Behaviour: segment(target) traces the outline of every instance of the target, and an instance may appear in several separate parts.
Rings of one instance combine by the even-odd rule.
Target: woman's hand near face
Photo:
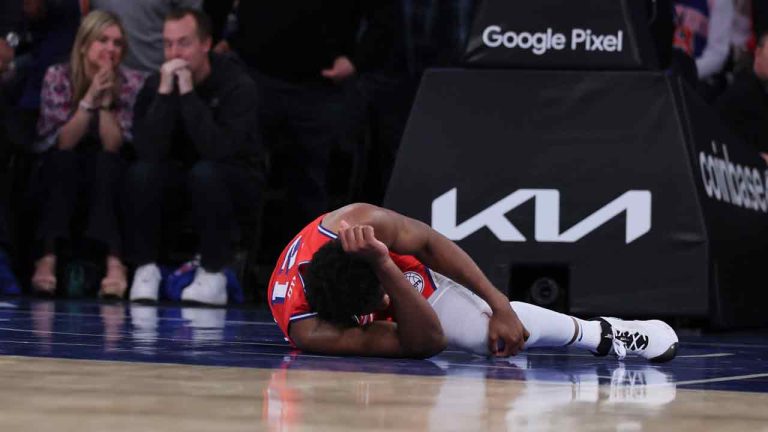
[[[104,70],[105,76],[104,74],[103,81],[104,89],[101,97],[101,101],[100,106],[104,108],[111,108],[113,104],[115,96],[118,94],[117,83],[117,76],[113,68],[109,68]]]
[[[94,76],[84,99],[87,103],[95,107],[100,106],[104,104],[104,98],[109,98],[109,102],[111,103],[112,89],[115,85],[114,72],[111,68],[106,67],[102,67]]]
[[[118,94],[117,84],[117,75],[111,66],[103,67],[93,80],[99,80],[99,84],[98,88],[102,90],[99,103],[99,133],[104,151],[114,153],[119,152],[123,142],[122,135],[122,130],[117,119],[113,104]]]
[[[101,101],[101,81],[100,77],[101,71],[94,76],[88,89],[83,99],[87,104],[96,107]]]

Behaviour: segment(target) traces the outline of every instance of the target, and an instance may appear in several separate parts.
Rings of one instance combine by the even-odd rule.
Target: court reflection
[[[505,361],[491,361],[479,358],[474,362],[452,363],[449,358],[426,361],[434,371],[433,377],[358,373],[341,374],[306,370],[316,362],[313,357],[294,354],[284,357],[281,368],[273,372],[263,394],[262,420],[272,430],[287,430],[303,425],[343,424],[349,428],[391,427],[422,430],[548,430],[557,427],[566,430],[596,430],[584,423],[585,416],[600,413],[605,422],[605,414],[617,422],[609,430],[621,429],[638,430],[676,397],[676,387],[670,374],[651,366],[611,362],[564,371],[557,367],[543,367],[539,358],[522,356]],[[510,380],[511,373],[517,375],[517,379]],[[501,374],[505,380],[493,379]]]
[[[158,307],[151,305],[146,305],[131,303],[129,309],[134,349],[138,354],[151,355],[155,354],[157,349],[159,320],[158,315]]]
[[[283,357],[280,367],[272,371],[262,394],[262,420],[269,430],[277,431],[299,429],[311,425],[319,430],[332,430],[333,426],[343,425],[343,429],[379,429],[392,425],[401,430],[424,430],[429,428],[429,418],[424,413],[425,406],[433,405],[444,381],[443,377],[404,376],[378,373],[355,372],[369,370],[370,366],[364,361],[355,362],[345,358],[327,358],[326,367],[317,370],[316,357],[293,353]],[[444,372],[435,364],[424,361],[436,376]],[[328,367],[343,369],[344,373],[328,371]]]
[[[19,328],[34,337],[35,355],[53,355],[67,351],[76,352],[86,350],[91,353],[97,349],[111,355],[128,355],[132,353],[146,357],[158,355],[158,346],[180,354],[187,352],[194,354],[201,347],[220,346],[226,338],[227,318],[228,310],[219,308],[187,307],[160,307],[153,305],[118,303],[75,303],[41,300],[30,302],[27,310],[23,307],[13,310],[13,316],[24,321],[24,316],[28,314],[29,329]],[[233,326],[234,338],[237,338],[238,329]]]
[[[178,353],[184,355],[198,355],[200,348],[211,347],[218,347],[225,341],[225,329],[227,325],[227,309],[198,307],[184,307],[162,308],[156,306],[130,303],[127,310],[130,316],[133,351],[146,355],[153,355],[157,353],[158,347],[165,349],[171,348]]]
[[[146,305],[131,303],[128,308],[131,319],[132,329],[132,337],[138,350],[142,350],[153,353],[161,331],[170,335],[177,336],[181,339],[188,339],[193,342],[218,342],[224,340],[224,330],[227,324],[227,310],[219,308],[183,307],[162,309],[152,305]]]
[[[55,308],[55,303],[52,301],[41,301],[30,304],[30,314],[32,329],[38,340],[39,344],[39,352],[43,355],[50,354],[52,350],[51,342],[53,338],[53,324]]]
[[[121,304],[102,304],[98,307],[102,321],[103,327],[104,352],[110,352],[119,349],[119,343],[123,340],[126,317],[125,307]]]
[[[113,360],[263,368],[281,368],[283,357],[293,352],[266,310],[192,307],[172,305],[152,305],[75,301],[37,301],[15,300],[0,304],[0,354]],[[684,355],[672,362],[644,369],[645,363],[637,359],[625,361],[623,370],[615,358],[596,358],[579,350],[551,349],[535,351],[508,361],[491,360],[453,351],[444,352],[430,361],[423,361],[321,356],[301,356],[290,368],[297,369],[433,376],[464,376],[473,378],[543,382],[572,382],[574,393],[583,393],[596,386],[607,392],[600,401],[620,398],[628,402],[635,394],[639,400],[649,402],[653,394],[673,387],[664,385],[664,380],[680,382],[687,388],[729,389],[738,388],[730,380],[722,381],[721,377],[765,373],[766,347],[749,339],[738,345],[730,337],[728,346],[713,348],[707,343],[684,345]],[[753,392],[768,389],[768,380],[745,380]],[[626,384],[611,387],[611,383],[621,382],[622,376]],[[647,383],[647,387],[631,383]]]
[[[557,428],[568,430],[592,430],[591,426],[586,428],[583,423],[585,414],[628,411],[651,419],[655,410],[675,400],[676,387],[672,376],[651,366],[640,364],[629,364],[607,361],[592,365],[571,366],[567,368],[550,364],[551,358],[521,356],[507,360],[509,365],[519,370],[522,382],[518,384],[486,379],[498,374],[492,370],[485,374],[466,363],[458,365],[441,364],[449,373],[430,415],[430,428],[434,429],[449,425],[443,421],[449,415],[467,422],[466,427],[480,424],[493,429],[524,430],[547,430]],[[461,385],[455,385],[459,376],[467,378],[473,376],[477,379],[461,381]]]

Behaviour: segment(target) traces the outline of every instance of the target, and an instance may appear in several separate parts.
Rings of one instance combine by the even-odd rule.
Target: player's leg
[[[486,302],[466,288],[441,275],[432,273],[438,289],[428,300],[439,317],[450,346],[487,356],[488,321],[492,313]],[[511,305],[530,335],[524,348],[565,346],[571,344],[588,349],[595,349],[599,343],[601,325],[597,322],[580,321],[563,314],[520,302],[512,302]]]
[[[594,320],[584,320],[523,302],[511,302],[511,306],[530,335],[523,348],[570,346],[586,349],[598,355],[606,355],[613,350],[621,358],[629,352],[654,361],[668,361],[675,356],[677,345],[677,336],[669,326],[660,321],[625,321],[613,318],[601,318]],[[490,307],[481,299],[466,288],[439,274],[432,273],[438,289],[429,299],[441,322],[450,346],[487,356],[488,321],[491,314]]]
[[[491,312],[489,305],[465,288],[451,280],[439,274],[432,272],[433,279],[438,288],[428,299],[428,301],[437,314],[447,341],[448,347],[471,352],[480,355],[488,355],[488,322]]]
[[[512,307],[525,327],[531,335],[524,348],[552,346],[565,346],[570,345],[588,350],[599,356],[604,356],[613,351],[620,359],[629,354],[637,355],[654,362],[665,362],[675,357],[678,344],[677,335],[669,325],[659,320],[629,321],[608,317],[602,317],[590,320],[584,320],[522,302],[511,302]],[[561,343],[568,337],[569,320],[571,329],[571,339],[565,343]]]

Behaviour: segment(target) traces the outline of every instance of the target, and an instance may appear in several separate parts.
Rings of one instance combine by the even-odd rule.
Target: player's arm
[[[374,229],[370,226],[356,226],[350,227],[342,225],[339,236],[345,252],[359,256],[371,264],[384,291],[390,297],[392,313],[397,323],[381,322],[374,322],[366,326],[349,328],[337,326],[317,318],[306,319],[292,324],[289,330],[291,339],[301,350],[330,354],[425,358],[434,355],[445,348],[446,342],[438,317],[428,303],[410,284],[403,276],[400,270],[389,256],[387,247],[374,236]]]
[[[528,333],[523,327],[510,305],[508,298],[491,283],[468,254],[453,242],[424,223],[389,210],[366,204],[355,204],[345,208],[340,217],[352,219],[354,224],[367,224],[373,226],[377,237],[395,253],[415,255],[422,263],[468,288],[488,303],[493,313],[489,326],[489,351],[493,354],[502,356],[513,355],[521,350]],[[499,339],[504,342],[503,347],[498,346]]]
[[[405,346],[398,333],[398,324],[387,321],[375,321],[364,326],[354,327],[344,327],[315,318],[310,318],[293,323],[290,328],[290,335],[297,347],[303,351],[332,355],[344,355],[407,358],[427,358],[435,355],[445,348],[444,343],[426,343],[419,346]]]

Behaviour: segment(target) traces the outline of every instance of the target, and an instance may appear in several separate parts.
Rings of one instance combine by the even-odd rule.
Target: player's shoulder
[[[383,208],[369,203],[361,202],[355,202],[342,207],[332,213],[347,214],[360,214],[364,215],[366,214],[380,212],[384,210]]]
[[[393,212],[372,204],[366,203],[358,202],[349,204],[331,212],[326,215],[324,225],[332,229],[337,227],[342,220],[351,225],[376,225],[392,215]]]

